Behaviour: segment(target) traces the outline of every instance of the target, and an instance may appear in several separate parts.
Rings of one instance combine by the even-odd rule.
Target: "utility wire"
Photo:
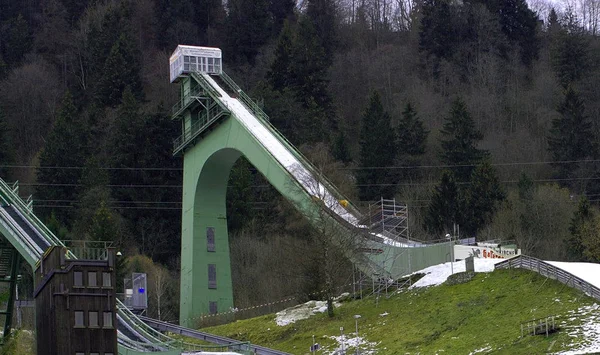
[[[81,170],[85,169],[114,170],[147,171],[183,171],[183,168],[151,167],[104,167],[92,168],[80,166],[46,166],[24,165],[0,165],[0,168],[44,169],[62,169]],[[477,166],[477,164],[457,164],[453,165],[443,164],[437,165],[424,165],[402,166],[389,166],[347,167],[338,168],[335,170],[356,170],[401,169],[439,169],[448,168],[471,167]],[[554,165],[563,164],[586,163],[596,163],[600,162],[600,159],[585,159],[583,160],[544,161],[522,162],[515,162],[493,163],[490,165],[495,166],[512,166],[535,165]]]
[[[354,186],[360,187],[381,186],[424,186],[437,185],[439,182],[416,182],[414,183],[404,183],[358,184]],[[537,182],[541,183],[565,181],[577,181],[596,180],[600,180],[600,176],[595,176],[593,177],[564,178],[533,179],[532,182]],[[182,185],[176,185],[168,184],[166,185],[104,185],[105,187],[114,188],[182,188]],[[83,184],[71,184],[49,183],[19,183],[19,186],[51,186],[60,187],[75,187],[86,186]],[[510,184],[519,183],[519,180],[503,180],[499,183]],[[250,185],[251,188],[264,188],[271,187],[271,185]],[[457,184],[469,184],[472,182],[457,182]],[[227,187],[233,187],[232,185]]]

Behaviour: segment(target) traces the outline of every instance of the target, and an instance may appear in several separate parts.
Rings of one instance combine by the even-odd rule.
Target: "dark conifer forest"
[[[408,205],[410,238],[427,241],[438,239],[460,226],[460,236],[515,241],[525,254],[551,260],[600,261],[600,71],[600,0],[547,1],[541,0],[112,0],[0,0],[0,175],[10,183],[18,180],[22,197],[33,195],[35,213],[63,240],[111,241],[124,253],[128,270],[149,272],[151,293],[163,296],[163,304],[152,298],[150,314],[173,320],[177,317],[181,216],[182,157],[172,155],[173,140],[180,135],[180,123],[170,120],[171,107],[178,99],[178,86],[169,82],[169,56],[178,44],[220,47],[223,52],[224,70],[269,114],[271,121],[303,154],[327,167],[328,177],[360,208],[384,196]],[[281,299],[306,289],[312,275],[302,259],[311,249],[308,224],[243,157],[231,172],[227,201],[236,303],[240,307]]]

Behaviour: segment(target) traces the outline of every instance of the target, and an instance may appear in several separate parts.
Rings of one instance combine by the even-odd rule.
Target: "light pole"
[[[355,322],[356,336],[356,355],[359,355],[359,341],[358,334],[359,336],[358,329],[358,319],[361,318],[361,315],[354,315]]]
[[[454,245],[452,242],[451,247],[450,255],[451,261],[450,259],[451,267],[451,273],[453,276],[453,269],[454,255],[453,248],[454,250]],[[452,239],[452,238],[450,234],[446,234],[446,240],[447,238],[450,242]]]

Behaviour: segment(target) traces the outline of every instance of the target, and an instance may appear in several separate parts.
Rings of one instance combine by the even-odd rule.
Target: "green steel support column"
[[[209,302],[217,302],[218,312],[228,311],[233,305],[228,237],[226,221],[226,189],[231,168],[242,153],[267,179],[278,191],[299,208],[309,209],[311,205],[310,197],[301,190],[287,172],[255,139],[235,117],[227,117],[197,144],[188,148],[184,155],[181,276],[180,324],[184,326],[194,326],[200,316],[209,314]],[[208,272],[209,264],[215,264],[217,274],[216,289],[208,289]],[[207,228],[214,228],[215,244],[215,252],[207,251]]]
[[[219,313],[229,310],[233,305],[233,299],[228,235],[226,213],[226,196],[228,179],[231,168],[240,155],[238,151],[231,149],[224,149],[213,154],[201,152],[194,154],[195,159],[189,159],[190,153],[186,153],[184,161],[184,180],[182,240],[182,266],[181,287],[182,297],[180,318],[183,325],[194,326],[199,316],[210,312],[210,302],[215,302]],[[209,285],[209,265],[215,265],[216,281]],[[208,240],[209,235],[214,236],[214,249],[209,250]]]

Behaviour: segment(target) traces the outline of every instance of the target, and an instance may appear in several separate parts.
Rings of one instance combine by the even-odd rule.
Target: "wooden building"
[[[100,260],[66,259],[67,248],[53,247],[47,251],[35,270],[35,286],[34,294],[36,307],[37,355],[117,355],[117,332],[115,274],[115,255],[113,249],[107,249]]]

